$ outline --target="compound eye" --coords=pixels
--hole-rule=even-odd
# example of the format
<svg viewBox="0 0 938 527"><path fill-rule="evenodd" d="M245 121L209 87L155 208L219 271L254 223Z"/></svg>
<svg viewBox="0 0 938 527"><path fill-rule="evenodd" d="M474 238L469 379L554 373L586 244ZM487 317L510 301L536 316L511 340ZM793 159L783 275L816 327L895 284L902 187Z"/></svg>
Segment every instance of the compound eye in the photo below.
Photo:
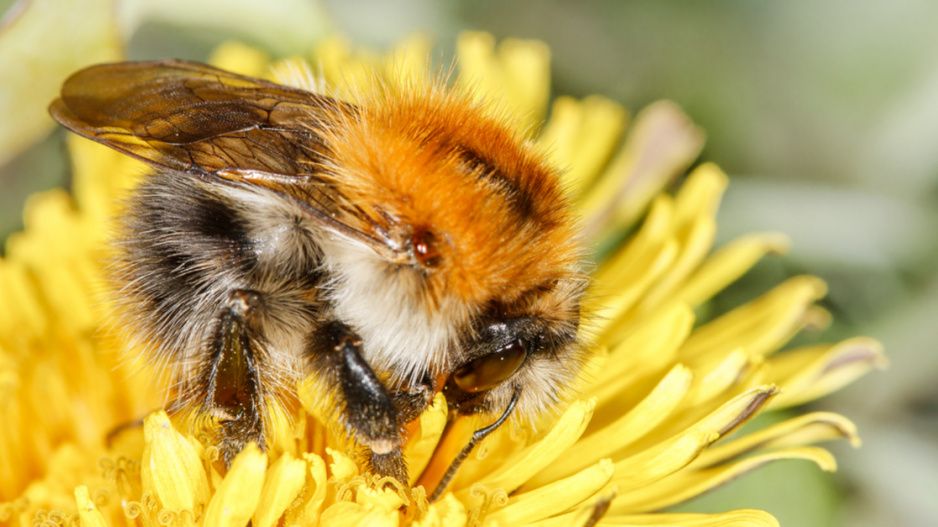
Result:
<svg viewBox="0 0 938 527"><path fill-rule="evenodd" d="M496 352L476 359L458 368L453 375L453 380L459 388L468 393L476 393L493 388L514 374L525 360L527 354L524 345L519 341L515 341Z"/></svg>

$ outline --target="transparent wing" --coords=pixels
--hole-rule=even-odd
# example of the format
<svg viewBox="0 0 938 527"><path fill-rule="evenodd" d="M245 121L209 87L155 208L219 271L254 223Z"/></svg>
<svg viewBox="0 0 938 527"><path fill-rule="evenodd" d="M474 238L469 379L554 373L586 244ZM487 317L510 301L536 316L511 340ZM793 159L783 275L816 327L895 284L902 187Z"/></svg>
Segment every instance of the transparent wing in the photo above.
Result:
<svg viewBox="0 0 938 527"><path fill-rule="evenodd" d="M152 165L219 183L244 183L265 186L298 203L323 226L367 245L391 258L396 251L378 225L346 200L339 189L322 178L322 163L328 152L320 134L339 113L354 112L354 107L325 96L229 72L203 64L180 60L129 62L98 65L77 72L64 82L60 97L50 105L50 114L66 128Z"/></svg>

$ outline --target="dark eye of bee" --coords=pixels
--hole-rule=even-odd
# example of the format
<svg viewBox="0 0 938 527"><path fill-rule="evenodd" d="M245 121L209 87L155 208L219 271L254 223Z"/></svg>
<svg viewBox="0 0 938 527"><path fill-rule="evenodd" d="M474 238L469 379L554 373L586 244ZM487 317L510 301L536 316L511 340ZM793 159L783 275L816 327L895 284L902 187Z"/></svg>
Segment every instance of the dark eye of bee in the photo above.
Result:
<svg viewBox="0 0 938 527"><path fill-rule="evenodd" d="M526 347L519 341L515 341L496 352L479 358L478 358L458 368L453 375L453 380L459 388L468 393L476 393L493 388L516 372L527 356Z"/></svg>

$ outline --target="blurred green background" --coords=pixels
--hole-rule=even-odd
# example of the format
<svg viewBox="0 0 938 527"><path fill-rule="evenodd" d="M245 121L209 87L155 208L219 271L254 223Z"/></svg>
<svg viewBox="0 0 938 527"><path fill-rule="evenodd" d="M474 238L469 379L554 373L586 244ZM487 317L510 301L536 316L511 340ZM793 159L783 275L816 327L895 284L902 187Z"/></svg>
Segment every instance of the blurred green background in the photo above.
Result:
<svg viewBox="0 0 938 527"><path fill-rule="evenodd" d="M19 102L26 62L59 61L62 71L74 70L90 57L166 58L171 56L204 60L216 44L234 37L266 49L275 57L306 52L323 35L337 32L380 50L418 29L435 36L442 61L451 56L457 34L466 29L489 31L498 38L515 37L544 40L553 52L553 93L580 96L601 93L634 110L662 98L675 100L709 135L702 159L718 163L733 178L720 213L720 241L751 231L779 230L792 236L791 253L768 259L718 299L716 309L733 306L764 291L788 276L811 271L831 285L825 305L835 315L835 324L820 337L829 341L861 333L883 340L893 365L888 373L875 372L814 407L842 412L857 422L865 442L861 451L834 445L842 469L832 476L804 463L784 462L757 471L681 508L690 511L715 511L744 507L767 509L788 526L914 526L938 523L938 272L938 2L923 0L870 1L798 0L772 2L734 1L459 1L401 0L373 1L123 0L37 0L17 3L0 0L0 11L7 13L0 39L0 112L10 133L0 138L0 239L21 227L22 201L34 191L69 183L62 131L51 132L51 122ZM56 21L57 31L40 24L22 29L26 17ZM11 27L30 37L29 46L11 44ZM94 53L73 44L81 38ZM13 128L9 123L37 123Z"/></svg>

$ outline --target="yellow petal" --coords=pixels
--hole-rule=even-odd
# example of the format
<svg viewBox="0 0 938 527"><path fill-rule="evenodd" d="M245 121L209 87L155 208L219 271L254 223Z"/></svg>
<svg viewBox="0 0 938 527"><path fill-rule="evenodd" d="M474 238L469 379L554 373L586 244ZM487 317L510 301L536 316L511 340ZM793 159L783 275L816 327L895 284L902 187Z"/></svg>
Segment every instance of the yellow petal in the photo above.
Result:
<svg viewBox="0 0 938 527"><path fill-rule="evenodd" d="M317 66L320 72L331 85L337 85L342 79L342 67L349 59L351 55L351 46L347 39L340 36L333 35L324 39L316 45L313 51L311 59L311 63Z"/></svg>
<svg viewBox="0 0 938 527"><path fill-rule="evenodd" d="M645 253L641 259L634 260L639 267L628 270L635 272L631 279L627 279L624 268L623 273L615 278L628 280L628 284L617 288L612 288L605 285L597 285L596 290L611 290L615 292L607 295L601 293L604 306L596 312L592 325L600 336L599 343L605 345L616 345L626 335L634 330L638 322L634 316L634 307L644 294L672 265L679 254L679 243L674 238L669 238L653 248L653 252Z"/></svg>
<svg viewBox="0 0 938 527"><path fill-rule="evenodd" d="M826 293L826 286L823 281L811 276L801 276L789 279L761 297L738 308L695 330L678 353L681 358L691 359L702 353L721 355L735 348L745 349L751 356L761 356L775 350L801 329L809 318L811 304Z"/></svg>
<svg viewBox="0 0 938 527"><path fill-rule="evenodd" d="M268 54L260 49L243 43L239 41L227 41L215 48L209 58L208 62L221 69L252 77L263 77L269 72L270 58Z"/></svg>
<svg viewBox="0 0 938 527"><path fill-rule="evenodd" d="M694 362L689 363L696 376L690 392L685 402L688 407L694 407L712 400L723 394L737 383L744 375L751 362L749 355L744 350L735 350L722 357L707 357L711 359L720 359L719 361L713 360Z"/></svg>
<svg viewBox="0 0 938 527"><path fill-rule="evenodd" d="M698 154L703 144L703 134L675 104L666 101L652 104L637 115L622 150L610 164L598 183L582 199L582 209L587 213L588 223L603 227L603 232L621 232L635 221L653 197L659 194L668 181L689 165ZM605 237L597 232L591 232L598 239Z"/></svg>
<svg viewBox="0 0 938 527"><path fill-rule="evenodd" d="M320 527L397 527L399 523L399 515L397 511L363 505L353 502L338 502L327 508L322 514L320 521Z"/></svg>
<svg viewBox="0 0 938 527"><path fill-rule="evenodd" d="M887 363L880 343L870 338L853 338L832 346L814 346L785 352L773 357L767 362L768 370L767 378L777 383L783 390L780 396L781 400L773 403L772 408L780 408L805 403L839 389L867 372L874 367L884 368Z"/></svg>
<svg viewBox="0 0 938 527"><path fill-rule="evenodd" d="M502 73L495 59L495 38L489 34L481 32L463 32L457 40L457 53L460 71L459 82L465 86L478 89L482 93L498 93L504 84Z"/></svg>
<svg viewBox="0 0 938 527"><path fill-rule="evenodd" d="M761 387L746 392L736 397L688 428L680 431L668 439L654 441L652 445L643 451L617 462L615 484L621 492L626 492L646 486L683 468L696 458L706 447L756 414L775 392L772 387Z"/></svg>
<svg viewBox="0 0 938 527"><path fill-rule="evenodd" d="M144 422L144 436L146 444L142 456L141 476L144 491L155 495L164 508L197 512L208 501L209 495L208 483L199 456L187 439L177 432L173 427L164 411L158 411L147 417Z"/></svg>
<svg viewBox="0 0 938 527"><path fill-rule="evenodd" d="M546 152L553 165L566 170L562 175L564 186L574 195L579 195L593 183L614 152L627 123L628 115L622 106L603 97L593 96L578 101L570 97L559 97L554 100L550 118L537 140L541 151Z"/></svg>
<svg viewBox="0 0 938 527"><path fill-rule="evenodd" d="M743 236L724 246L708 257L687 281L671 294L672 299L685 302L693 306L697 306L734 282L746 272L767 253L781 254L788 250L790 242L787 236L777 233L764 233Z"/></svg>
<svg viewBox="0 0 938 527"><path fill-rule="evenodd" d="M672 299L672 294L699 265L709 252L716 234L716 223L713 218L704 217L693 220L682 232L675 233L680 247L679 253L666 273L663 273L654 286L644 294L641 303L636 307L640 311L650 311L664 301Z"/></svg>
<svg viewBox="0 0 938 527"><path fill-rule="evenodd" d="M661 513L642 515L627 515L623 516L608 514L603 519L602 524L613 525L623 527L653 526L658 527L670 526L677 527L779 527L778 521L770 514L761 510L742 509L723 513L711 514L679 513Z"/></svg>
<svg viewBox="0 0 938 527"><path fill-rule="evenodd" d="M642 267L636 261L649 259L648 255L660 251L660 247L667 241L670 235L674 210L673 199L666 195L657 197L651 204L649 210L636 234L611 256L605 260L595 276L595 283L602 289L614 290L626 285L635 276L640 274L635 270Z"/></svg>
<svg viewBox="0 0 938 527"><path fill-rule="evenodd" d="M695 316L690 309L682 305L673 305L667 310L660 312L647 320L632 333L626 337L610 352L608 360L599 376L586 391L587 395L598 397L598 405L603 405L629 388L634 388L636 381L648 375L662 370L672 364L677 351L691 332Z"/></svg>
<svg viewBox="0 0 938 527"><path fill-rule="evenodd" d="M715 218L720 200L729 182L728 177L714 163L704 163L697 167L689 174L675 197L675 207L674 230L680 230L696 219L704 217Z"/></svg>
<svg viewBox="0 0 938 527"><path fill-rule="evenodd" d="M705 468L740 456L756 449L770 449L806 445L828 440L847 438L853 446L858 447L860 442L855 425L843 416L826 412L815 412L810 414L789 419L725 443L709 448L691 464L692 468Z"/></svg>
<svg viewBox="0 0 938 527"><path fill-rule="evenodd" d="M267 463L267 456L256 444L250 443L236 456L228 472L217 489L208 506L204 521L205 525L224 527L244 527L255 512L262 491Z"/></svg>
<svg viewBox="0 0 938 527"><path fill-rule="evenodd" d="M329 467L332 478L337 481L345 482L355 476L359 475L359 469L356 463L350 458L343 453L330 447L325 450L332 460L332 462Z"/></svg>
<svg viewBox="0 0 938 527"><path fill-rule="evenodd" d="M465 527L468 521L467 510L464 504L458 500L450 493L446 493L441 499L430 505L425 515L413 523L413 527Z"/></svg>
<svg viewBox="0 0 938 527"><path fill-rule="evenodd" d="M4 334L21 339L27 335L37 336L45 333L49 321L40 300L40 296L33 281L29 279L28 272L24 263L10 257L0 260L0 307L0 327L4 329Z"/></svg>
<svg viewBox="0 0 938 527"><path fill-rule="evenodd" d="M257 527L269 527L275 525L284 512L299 493L305 483L306 469L306 462L294 458L291 454L284 453L277 461L273 463L268 471L260 497L259 506L253 517L253 525Z"/></svg>
<svg viewBox="0 0 938 527"><path fill-rule="evenodd" d="M498 56L504 76L505 84L503 92L507 94L511 104L528 125L539 124L546 111L550 93L550 50L543 41L508 38L502 41L498 48Z"/></svg>
<svg viewBox="0 0 938 527"><path fill-rule="evenodd" d="M614 468L610 460L603 460L598 463L574 475L532 491L522 493L511 497L505 507L486 515L486 521L511 526L544 519L560 511L565 511L578 505L601 491L613 476Z"/></svg>
<svg viewBox="0 0 938 527"><path fill-rule="evenodd" d="M460 72L458 80L461 85L475 91L481 96L498 97L500 104L510 110L512 116L520 123L525 123L529 126L540 121L546 109L550 86L549 81L550 50L541 42L507 39L501 43L496 54L495 39L487 33L468 32L461 34L457 42L457 53Z"/></svg>
<svg viewBox="0 0 938 527"><path fill-rule="evenodd" d="M80 523L81 527L106 527L107 523L90 498L87 486L79 486L75 488L74 494L77 505Z"/></svg>
<svg viewBox="0 0 938 527"><path fill-rule="evenodd" d="M316 525L319 520L320 513L327 494L327 473L325 461L320 456L310 453L304 453L303 458L309 468L309 476L305 491L297 506L287 511L285 525Z"/></svg>
<svg viewBox="0 0 938 527"><path fill-rule="evenodd" d="M599 507L605 508L612 496L606 496L594 500L593 503L587 503L576 508L568 512L526 524L529 527L554 527L583 526L590 525L595 513L598 517L599 513L596 509ZM599 525L606 525L605 521Z"/></svg>
<svg viewBox="0 0 938 527"><path fill-rule="evenodd" d="M440 440L446 425L448 412L445 397L442 393L438 393L434 398L432 405L423 412L419 419L419 436L409 440L405 447L404 456L408 463L409 474L412 486L429 463Z"/></svg>
<svg viewBox="0 0 938 527"><path fill-rule="evenodd" d="M613 422L581 440L564 452L562 456L543 470L524 486L528 488L535 488L564 477L587 465L594 463L605 457L610 457L617 451L628 446L672 414L689 389L692 373L686 368L677 364L658 384L653 391L636 406Z"/></svg>
<svg viewBox="0 0 938 527"><path fill-rule="evenodd" d="M555 461L559 456L566 456L567 449L579 439L591 417L596 401L577 401L572 404L544 438L516 453L500 464L498 468L490 474L480 479L477 483L487 488L501 488L510 493L514 491L532 476ZM457 493L457 497L466 501L469 496L469 488ZM582 463L581 468L592 463Z"/></svg>
<svg viewBox="0 0 938 527"><path fill-rule="evenodd" d="M96 251L102 247L104 238L112 227L112 220L118 214L127 190L133 186L148 169L146 164L122 153L75 134L69 134L66 139L74 175L72 187L72 195L82 216L88 223L88 231L91 235Z"/></svg>
<svg viewBox="0 0 938 527"><path fill-rule="evenodd" d="M818 447L796 447L758 455L732 463L698 471L688 470L651 484L625 492L618 496L610 508L610 514L621 514L633 512L653 511L681 503L719 486L753 469L772 461L787 459L802 459L814 462L824 471L833 471L837 467L832 455L827 451Z"/></svg>

